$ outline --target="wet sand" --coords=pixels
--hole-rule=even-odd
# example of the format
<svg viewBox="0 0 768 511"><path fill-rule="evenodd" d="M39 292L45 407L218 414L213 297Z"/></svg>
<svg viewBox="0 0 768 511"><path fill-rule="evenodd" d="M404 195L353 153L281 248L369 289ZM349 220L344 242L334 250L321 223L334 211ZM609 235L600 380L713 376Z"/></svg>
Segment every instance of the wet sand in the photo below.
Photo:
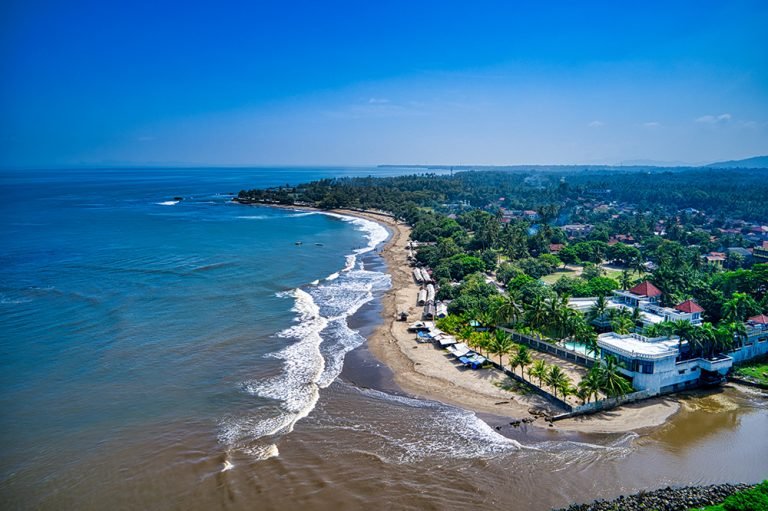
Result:
<svg viewBox="0 0 768 511"><path fill-rule="evenodd" d="M396 321L396 314L405 311L409 313L409 321L419 320L422 307L415 305L419 286L413 281L406 257L411 228L385 215L346 210L335 210L336 213L365 218L384 224L393 234L380 251L392 278L392 287L382 299L383 322L368 338L368 350L391 369L395 383L408 394L438 401L481 413L517 419L530 417L530 408L545 408L556 413L558 409L541 397L523 392L511 392L500 387L510 382L508 378L496 370L475 371L458 366L447 353L428 344L415 343L415 336L407 331L407 322ZM615 433L638 432L664 424L681 406L676 398L667 397L649 400L593 415L558 421L551 427L541 420L533 424L558 430L589 433Z"/></svg>

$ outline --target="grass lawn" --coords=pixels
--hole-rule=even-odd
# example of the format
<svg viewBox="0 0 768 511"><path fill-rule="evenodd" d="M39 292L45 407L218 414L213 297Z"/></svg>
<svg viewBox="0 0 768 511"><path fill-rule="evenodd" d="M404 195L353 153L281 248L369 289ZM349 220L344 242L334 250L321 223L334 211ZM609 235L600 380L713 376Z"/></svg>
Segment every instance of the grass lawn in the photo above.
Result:
<svg viewBox="0 0 768 511"><path fill-rule="evenodd" d="M541 278L542 281L550 285L555 284L558 280L564 276L575 277L580 276L583 269L583 266L569 266L565 268L559 268L553 273L545 276ZM615 279L616 281L620 281L622 270L609 268L603 268L604 274L607 277ZM631 270L630 275L632 279L639 279L643 274Z"/></svg>
<svg viewBox="0 0 768 511"><path fill-rule="evenodd" d="M736 375L752 378L764 384L768 385L768 361L764 360L739 367L736 371Z"/></svg>
<svg viewBox="0 0 768 511"><path fill-rule="evenodd" d="M577 270L569 268L559 268L553 273L545 276L540 279L546 283L551 285L557 282L560 278L564 276L575 277L581 274L580 270Z"/></svg>

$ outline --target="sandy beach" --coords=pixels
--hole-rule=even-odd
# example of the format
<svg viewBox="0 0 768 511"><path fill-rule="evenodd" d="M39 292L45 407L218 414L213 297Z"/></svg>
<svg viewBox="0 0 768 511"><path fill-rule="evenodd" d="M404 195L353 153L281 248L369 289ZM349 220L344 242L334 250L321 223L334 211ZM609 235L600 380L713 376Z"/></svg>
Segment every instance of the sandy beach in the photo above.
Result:
<svg viewBox="0 0 768 511"><path fill-rule="evenodd" d="M383 323L369 338L368 347L377 358L393 370L396 384L409 394L442 402L477 412L519 419L530 417L529 409L543 408L556 413L560 410L541 397L522 391L511 391L503 389L511 382L498 370L471 370L459 366L448 353L429 344L415 343L415 336L407 331L407 323L396 321L396 314L405 310L413 321L420 318L421 307L415 305L419 286L413 281L406 257L411 228L383 214L334 209L335 213L365 218L384 224L393 234L381 250L392 279L392 287L383 298ZM552 428L567 431L591 433L612 433L637 432L662 425L681 408L677 400L671 397L654 399L621 407L607 412L554 422ZM549 427L542 419L533 424Z"/></svg>

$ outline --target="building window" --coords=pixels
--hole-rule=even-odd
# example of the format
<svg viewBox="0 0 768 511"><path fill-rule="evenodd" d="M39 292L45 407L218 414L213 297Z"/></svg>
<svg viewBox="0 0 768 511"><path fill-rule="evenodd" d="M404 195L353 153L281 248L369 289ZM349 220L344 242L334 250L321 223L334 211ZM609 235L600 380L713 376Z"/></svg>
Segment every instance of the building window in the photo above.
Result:
<svg viewBox="0 0 768 511"><path fill-rule="evenodd" d="M685 374L686 370L684 369L680 370L677 372L681 375Z"/></svg>

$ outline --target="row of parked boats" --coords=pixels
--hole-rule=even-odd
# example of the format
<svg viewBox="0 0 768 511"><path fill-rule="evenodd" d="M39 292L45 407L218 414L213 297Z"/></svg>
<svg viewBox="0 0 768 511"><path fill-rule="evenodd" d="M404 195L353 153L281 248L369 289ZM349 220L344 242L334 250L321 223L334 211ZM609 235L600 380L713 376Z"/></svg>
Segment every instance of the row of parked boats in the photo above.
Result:
<svg viewBox="0 0 768 511"><path fill-rule="evenodd" d="M418 284L429 284L433 283L432 277L426 268L414 267L412 271L414 279Z"/></svg>

